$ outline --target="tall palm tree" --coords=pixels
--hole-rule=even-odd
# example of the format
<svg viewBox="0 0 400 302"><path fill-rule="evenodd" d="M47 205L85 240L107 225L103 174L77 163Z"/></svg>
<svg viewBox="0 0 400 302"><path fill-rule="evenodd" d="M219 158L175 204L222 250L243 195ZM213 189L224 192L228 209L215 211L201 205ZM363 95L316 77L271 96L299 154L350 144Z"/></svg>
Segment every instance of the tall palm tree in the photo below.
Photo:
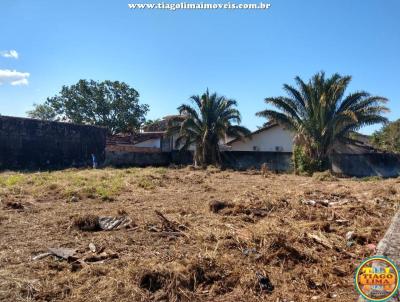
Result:
<svg viewBox="0 0 400 302"><path fill-rule="evenodd" d="M265 102L276 107L279 111L267 109L256 114L286 126L296 132L295 145L302 146L309 158L317 162L317 170L327 169L329 162L329 155L336 142L349 140L349 133L367 125L387 122L386 118L381 115L389 110L384 106L388 99L378 96L372 96L364 91L358 91L344 96L345 91L351 80L351 76L342 76L335 74L325 79L325 73L321 72L314 75L307 84L299 77L295 78L297 89L287 84L283 86L288 96L266 98Z"/></svg>
<svg viewBox="0 0 400 302"><path fill-rule="evenodd" d="M176 144L183 149L188 149L190 145L195 147L194 159L196 164L200 164L204 166L210 164L217 164L221 162L219 144L226 136L234 138L241 138L251 133L247 128L240 126L241 118L239 111L235 108L238 103L234 100L225 98L224 96L220 96L215 93L210 94L208 90L201 95L195 95L189 98L195 106L184 104L178 107L179 112L184 119L178 123L171 122L168 132L169 134L178 133L179 135Z"/></svg>

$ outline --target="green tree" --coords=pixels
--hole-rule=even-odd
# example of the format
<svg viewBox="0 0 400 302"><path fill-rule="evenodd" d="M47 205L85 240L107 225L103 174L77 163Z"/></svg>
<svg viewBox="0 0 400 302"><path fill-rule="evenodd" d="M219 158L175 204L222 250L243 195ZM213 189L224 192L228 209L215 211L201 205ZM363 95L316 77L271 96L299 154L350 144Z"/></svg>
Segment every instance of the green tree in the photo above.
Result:
<svg viewBox="0 0 400 302"><path fill-rule="evenodd" d="M32 118L49 121L58 121L59 118L58 118L57 114L54 109L50 106L46 104L34 104L34 109L30 111L27 112L27 115Z"/></svg>
<svg viewBox="0 0 400 302"><path fill-rule="evenodd" d="M349 132L355 131L364 126L388 121L381 115L389 110L383 105L388 99L378 96L372 96L364 91L354 92L344 96L347 87L351 80L351 76L342 76L335 74L325 79L325 73L321 72L314 75L307 84L299 77L295 78L297 89L285 83L283 87L288 96L270 97L265 99L266 103L275 106L278 110L268 109L257 113L257 115L287 126L296 133L295 140L295 154L307 157L302 161L306 170L326 170L329 166L329 154L335 144L339 141L349 141Z"/></svg>
<svg viewBox="0 0 400 302"><path fill-rule="evenodd" d="M221 162L219 146L219 142L227 136L237 138L250 134L250 132L247 128L240 126L241 118L239 111L235 108L238 103L234 100L225 98L224 96L220 96L215 93L210 94L208 90L201 95L193 95L190 99L195 106L184 104L177 108L183 119L176 123L171 119L171 125L168 130L168 134L179 133L176 143L184 150L188 149L192 144L195 148L195 165L200 164L204 166L211 164L217 164Z"/></svg>
<svg viewBox="0 0 400 302"><path fill-rule="evenodd" d="M387 151L400 153L400 119L396 120L398 121L391 122L385 125L379 130L374 132L371 139L373 145L378 148Z"/></svg>
<svg viewBox="0 0 400 302"><path fill-rule="evenodd" d="M110 133L135 132L145 120L145 116L148 111L148 105L144 104L139 104L139 93L124 82L112 81L97 82L92 80L80 80L77 84L69 86L63 86L59 94L46 100L45 104L36 105L34 110L28 112L28 116L41 118L50 116L53 119L83 124L95 125L107 127Z"/></svg>

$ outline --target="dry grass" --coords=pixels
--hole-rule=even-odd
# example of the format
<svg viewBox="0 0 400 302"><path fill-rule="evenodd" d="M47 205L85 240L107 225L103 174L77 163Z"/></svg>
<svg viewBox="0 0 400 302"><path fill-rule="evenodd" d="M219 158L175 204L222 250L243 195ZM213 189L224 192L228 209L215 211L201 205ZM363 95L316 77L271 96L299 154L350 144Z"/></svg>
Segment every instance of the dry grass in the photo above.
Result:
<svg viewBox="0 0 400 302"><path fill-rule="evenodd" d="M313 296L316 301L331 301L335 293L337 301L355 301L356 295L353 284L353 272L358 263L373 252L368 244L376 244L382 236L399 204L400 179L385 180L377 179L361 180L332 178L328 176L305 177L292 175L279 175L255 171L241 172L223 171L213 168L202 170L193 169L134 168L130 169L80 170L24 174L5 172L0 174L0 301L282 301L309 301ZM128 215L136 227L111 231L86 232L95 226L98 217ZM77 257L85 255L87 263L61 261L50 257L32 261L31 257L47 251L47 247L64 247L77 249ZM345 237L349 231L354 231L352 242L348 243ZM89 248L90 242L99 250L94 253ZM317 201L315 206L303 203L308 200ZM324 201L335 202L332 207L324 206Z"/></svg>

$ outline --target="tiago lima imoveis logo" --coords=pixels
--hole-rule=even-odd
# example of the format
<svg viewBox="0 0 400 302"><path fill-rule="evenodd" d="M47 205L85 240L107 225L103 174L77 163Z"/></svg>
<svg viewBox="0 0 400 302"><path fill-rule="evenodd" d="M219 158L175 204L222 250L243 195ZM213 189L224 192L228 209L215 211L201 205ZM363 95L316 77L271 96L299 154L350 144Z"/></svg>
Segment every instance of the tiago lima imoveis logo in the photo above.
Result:
<svg viewBox="0 0 400 302"><path fill-rule="evenodd" d="M355 285L362 298L367 301L389 301L389 299L396 295L399 285L399 272L395 264L387 258L382 256L376 256L365 259L356 270L355 279Z"/></svg>

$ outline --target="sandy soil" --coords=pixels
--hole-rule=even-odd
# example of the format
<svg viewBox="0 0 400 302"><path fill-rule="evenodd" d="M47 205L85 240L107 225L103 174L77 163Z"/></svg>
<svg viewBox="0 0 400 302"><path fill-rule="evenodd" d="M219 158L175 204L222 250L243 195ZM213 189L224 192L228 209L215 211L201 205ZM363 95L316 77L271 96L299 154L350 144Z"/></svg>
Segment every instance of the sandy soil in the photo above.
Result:
<svg viewBox="0 0 400 302"><path fill-rule="evenodd" d="M353 283L353 272L363 258L373 254L375 246L382 237L400 202L400 179L337 179L329 177L306 177L291 175L262 174L257 171L237 172L214 169L198 170L189 167L181 169L149 168L90 170L71 170L46 173L18 173L4 172L0 174L0 301L297 301L356 301L357 295ZM114 216L129 219L130 223L111 231L100 230L95 222L98 216ZM32 258L54 247L76 248L76 253L67 260L52 256L34 260Z"/></svg>

